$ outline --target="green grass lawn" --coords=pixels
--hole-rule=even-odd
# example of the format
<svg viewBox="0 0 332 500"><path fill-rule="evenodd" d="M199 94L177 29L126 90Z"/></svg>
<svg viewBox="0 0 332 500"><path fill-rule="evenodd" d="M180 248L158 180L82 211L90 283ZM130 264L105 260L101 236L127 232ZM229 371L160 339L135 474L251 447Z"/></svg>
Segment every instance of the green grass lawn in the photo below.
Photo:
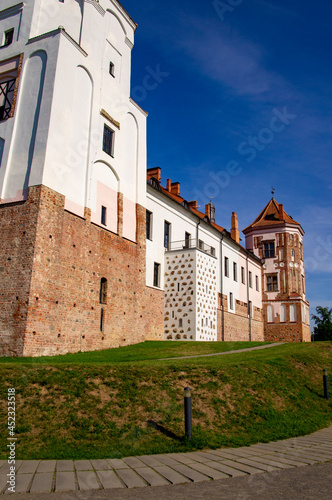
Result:
<svg viewBox="0 0 332 500"><path fill-rule="evenodd" d="M311 433L332 423L332 407L323 397L322 369L327 367L332 381L332 341L303 344L287 344L265 350L196 359L161 361L160 358L184 355L201 354L254 346L252 343L206 343L148 342L143 344L106 351L68 355L50 358L1 359L0 390L0 458L7 459L7 389L13 386L16 390L17 459L62 459L115 458L125 456L244 445L286 438ZM183 388L190 385L192 392L193 418L193 440L189 443L184 442L183 403Z"/></svg>
<svg viewBox="0 0 332 500"><path fill-rule="evenodd" d="M108 350L69 354L58 356L31 358L20 358L14 357L10 358L0 357L0 363L41 364L50 364L73 363L77 364L98 363L115 363L150 360L174 357L216 353L243 349L268 344L268 342L223 342L165 341L149 341L142 343Z"/></svg>

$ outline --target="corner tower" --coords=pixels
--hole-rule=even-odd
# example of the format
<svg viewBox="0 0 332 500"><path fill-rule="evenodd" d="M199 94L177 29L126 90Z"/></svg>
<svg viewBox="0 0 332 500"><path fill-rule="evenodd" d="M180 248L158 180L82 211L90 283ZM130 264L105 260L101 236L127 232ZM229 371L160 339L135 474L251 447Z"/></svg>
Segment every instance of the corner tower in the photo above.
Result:
<svg viewBox="0 0 332 500"><path fill-rule="evenodd" d="M253 253L263 261L262 278L262 291L265 333L265 341L281 341L294 342L311 341L310 328L309 305L306 296L305 273L303 251L303 238L304 232L300 224L287 214L282 205L272 198L253 223L243 230L246 240L246 248Z"/></svg>
<svg viewBox="0 0 332 500"><path fill-rule="evenodd" d="M147 331L152 339L159 328L162 337L162 312L157 316L153 290L148 293L145 282L146 118L147 114L130 98L131 52L137 25L117 0L30 0L26 2L2 0L0 10L0 229L2 243L0 249L0 355L33 356L102 349L146 340Z"/></svg>

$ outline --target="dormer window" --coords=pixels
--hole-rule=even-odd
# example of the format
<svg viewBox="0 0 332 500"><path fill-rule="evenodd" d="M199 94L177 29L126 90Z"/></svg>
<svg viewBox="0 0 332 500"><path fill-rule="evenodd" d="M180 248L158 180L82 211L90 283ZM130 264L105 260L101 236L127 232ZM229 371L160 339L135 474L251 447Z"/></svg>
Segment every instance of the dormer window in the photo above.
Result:
<svg viewBox="0 0 332 500"><path fill-rule="evenodd" d="M14 28L11 29L5 32L4 37L4 46L8 46L12 44L13 40L14 30Z"/></svg>

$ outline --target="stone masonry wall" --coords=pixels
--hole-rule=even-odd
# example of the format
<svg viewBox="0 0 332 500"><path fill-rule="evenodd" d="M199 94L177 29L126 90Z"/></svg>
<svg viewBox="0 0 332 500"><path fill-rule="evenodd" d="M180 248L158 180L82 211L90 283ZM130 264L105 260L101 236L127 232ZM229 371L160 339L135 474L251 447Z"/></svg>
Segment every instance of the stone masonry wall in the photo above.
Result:
<svg viewBox="0 0 332 500"><path fill-rule="evenodd" d="M28 202L17 209L11 220L18 227L21 220L29 225L26 248L22 259L16 258L16 266L11 266L6 275L7 284L12 280L13 294L18 293L18 304L26 304L28 295L28 308L23 307L25 322L13 320L11 311L1 317L1 329L17 355L33 356L102 349L135 343L149 339L162 339L164 295L162 291L147 288L145 282L145 209L137 204L137 244L90 223L90 212L86 210L85 218L80 218L64 210L64 197L44 186L30 188ZM30 270L30 290L28 291L27 278L24 282L24 292L16 292L24 270ZM106 304L100 304L100 290L101 278L107 278L107 295ZM19 251L20 241L8 237L9 250ZM3 347L5 355L10 353L8 345ZM15 338L16 323L19 327ZM103 329L100 321L103 313ZM8 219L4 213L2 221ZM6 283L1 284L5 289ZM23 336L24 348L22 352Z"/></svg>

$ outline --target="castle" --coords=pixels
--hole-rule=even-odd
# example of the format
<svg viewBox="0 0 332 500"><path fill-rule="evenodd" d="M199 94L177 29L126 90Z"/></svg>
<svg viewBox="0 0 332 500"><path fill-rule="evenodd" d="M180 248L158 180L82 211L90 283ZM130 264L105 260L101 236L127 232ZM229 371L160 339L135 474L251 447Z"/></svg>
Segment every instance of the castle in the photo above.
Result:
<svg viewBox="0 0 332 500"><path fill-rule="evenodd" d="M146 113L130 96L131 51L137 26L117 0L31 0L26 3L9 0L2 0L0 15L0 178L0 355L33 356L102 349L150 340L263 340L310 341L309 312L306 298L303 253L303 230L273 198L253 223L244 230L246 246L240 245L237 216L233 212L230 233L216 223L214 205L208 202L204 213L198 210L197 202L184 200L180 193L180 183L169 181L162 187L160 168L146 170Z"/></svg>

